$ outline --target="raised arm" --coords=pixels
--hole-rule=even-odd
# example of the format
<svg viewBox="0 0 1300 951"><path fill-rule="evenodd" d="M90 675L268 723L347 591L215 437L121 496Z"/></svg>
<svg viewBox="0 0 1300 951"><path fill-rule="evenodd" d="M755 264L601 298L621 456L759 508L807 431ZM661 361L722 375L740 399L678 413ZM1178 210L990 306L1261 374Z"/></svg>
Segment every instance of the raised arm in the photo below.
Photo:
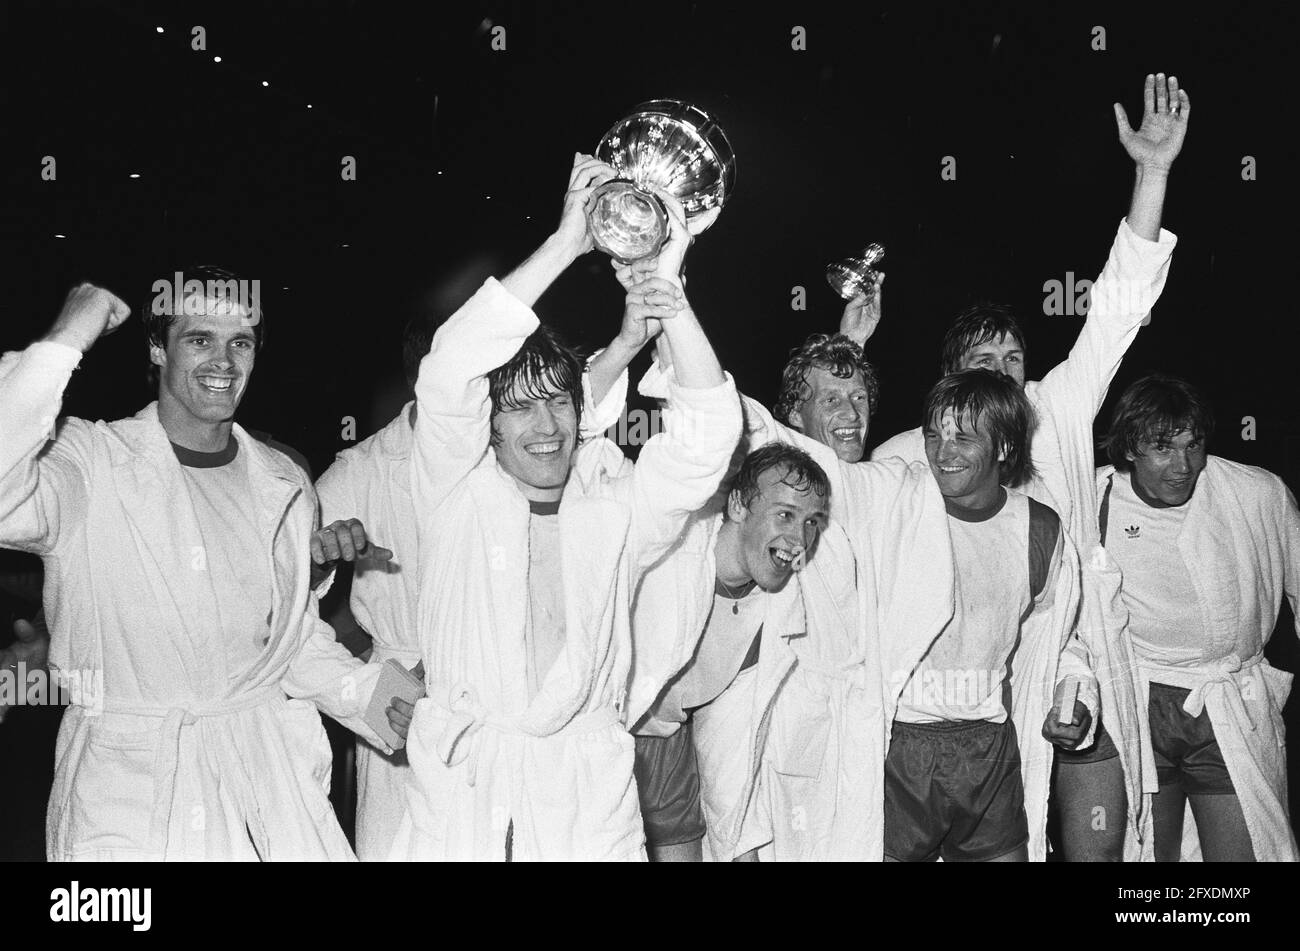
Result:
<svg viewBox="0 0 1300 951"><path fill-rule="evenodd" d="M598 407L617 386L631 362L650 341L660 335L664 320L674 317L685 305L685 297L678 284L653 276L659 261L655 258L627 265L614 261L616 275L626 292L624 311L620 331L610 345L592 357L588 365L589 396Z"/></svg>
<svg viewBox="0 0 1300 951"><path fill-rule="evenodd" d="M741 436L741 412L734 384L724 372L685 294L680 271L691 239L681 204L665 192L660 194L671 216L671 237L658 256L654 275L628 292L652 298L673 293L680 307L675 316L662 315L663 335L670 339L675 363L667 374L663 430L643 447L631 479L633 526L641 564L646 567L677 539L688 518L712 498L726 473L733 452Z"/></svg>
<svg viewBox="0 0 1300 951"><path fill-rule="evenodd" d="M1148 241L1158 241L1161 230L1161 220L1168 175L1174 161L1181 150L1190 113L1190 100L1185 90L1180 90L1177 78L1160 73L1146 76L1144 87L1144 110L1140 127L1136 131L1131 128L1127 114L1120 103L1113 104L1120 142L1136 164L1135 183L1127 223L1136 235Z"/></svg>
<svg viewBox="0 0 1300 951"><path fill-rule="evenodd" d="M860 347L865 347L866 343L875 332L883 315L883 284L885 276L884 272L878 272L870 290L859 294L847 303L842 312L839 333L849 338Z"/></svg>
<svg viewBox="0 0 1300 951"><path fill-rule="evenodd" d="M84 422L68 420L54 437L64 389L80 358L99 338L120 326L131 313L126 304L107 290L83 283L70 292L57 319L45 337L20 353L7 353L0 361L0 545L42 554L53 550L62 532L79 519L85 507L89 475Z"/></svg>
<svg viewBox="0 0 1300 951"><path fill-rule="evenodd" d="M594 190L617 175L613 168L589 155L575 154L559 228L532 254L500 282L518 301L530 308L572 262L592 249L594 245L588 231L586 206Z"/></svg>
<svg viewBox="0 0 1300 951"><path fill-rule="evenodd" d="M415 421L412 484L416 501L429 509L439 504L455 486L480 464L490 445L490 396L487 374L510 360L540 323L531 308L538 298L573 261L592 247L586 224L585 206L593 190L614 174L611 168L585 155L576 157L559 227L532 255L499 282L492 278L435 332L429 353L422 360L415 389L418 408Z"/></svg>
<svg viewBox="0 0 1300 951"><path fill-rule="evenodd" d="M1133 131L1121 106L1115 106L1121 144L1135 163L1135 185L1128 217L1121 222L1104 269L1091 288L1088 317L1068 357L1043 378L1036 395L1037 402L1049 404L1064 443L1069 445L1086 427L1089 431L1122 360L1163 289L1176 237L1160 227L1168 173L1182 146L1190 107L1186 92L1178 89L1177 80L1160 75L1146 77L1144 118L1140 130Z"/></svg>
<svg viewBox="0 0 1300 951"><path fill-rule="evenodd" d="M676 316L663 321L663 332L672 350L673 374L677 384L686 389L706 389L721 386L726 378L719 361L685 294L682 269L686 252L693 239L689 232L681 204L669 193L661 190L660 195L669 213L671 236L657 258L657 267L652 277L638 286L648 290L651 286L675 289L680 308Z"/></svg>

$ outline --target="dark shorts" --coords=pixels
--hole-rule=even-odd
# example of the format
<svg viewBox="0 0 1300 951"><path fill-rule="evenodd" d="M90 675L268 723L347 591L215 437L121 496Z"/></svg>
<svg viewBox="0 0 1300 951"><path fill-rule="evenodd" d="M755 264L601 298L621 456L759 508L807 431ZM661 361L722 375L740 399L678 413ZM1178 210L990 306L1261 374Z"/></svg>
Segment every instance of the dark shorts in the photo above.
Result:
<svg viewBox="0 0 1300 951"><path fill-rule="evenodd" d="M1055 748L1055 756L1058 763L1068 765L1081 765L1106 761L1118 757L1118 751L1106 730L1103 722L1099 721L1096 730L1093 744L1085 750L1077 751L1069 751Z"/></svg>
<svg viewBox="0 0 1300 951"><path fill-rule="evenodd" d="M1148 709L1151 737L1160 788L1179 786L1186 795L1223 795L1236 793L1206 710L1196 717L1191 716L1182 709L1190 690L1152 682Z"/></svg>
<svg viewBox="0 0 1300 951"><path fill-rule="evenodd" d="M706 830L700 799L700 778L691 733L691 726L688 721L669 737L634 737L635 749L634 771L648 847L668 846L688 843L702 838Z"/></svg>
<svg viewBox="0 0 1300 951"><path fill-rule="evenodd" d="M1013 723L1009 719L1002 724L980 721L913 724L895 721L885 769L884 854L897 861L931 861L940 856L946 861L987 861L1010 853L1025 845L1029 838L1017 740Z"/></svg>

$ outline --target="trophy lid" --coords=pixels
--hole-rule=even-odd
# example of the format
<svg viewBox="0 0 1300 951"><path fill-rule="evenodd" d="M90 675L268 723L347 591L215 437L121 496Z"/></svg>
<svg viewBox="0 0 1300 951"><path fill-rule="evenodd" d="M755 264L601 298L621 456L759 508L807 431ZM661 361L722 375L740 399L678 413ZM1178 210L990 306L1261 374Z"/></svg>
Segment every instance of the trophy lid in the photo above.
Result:
<svg viewBox="0 0 1300 951"><path fill-rule="evenodd" d="M639 104L605 133L596 149L596 156L614 167L620 176L643 188L652 185L663 188L681 201L689 219L726 203L735 189L736 167L734 153L722 129L709 114L695 106L678 100L662 99Z"/></svg>

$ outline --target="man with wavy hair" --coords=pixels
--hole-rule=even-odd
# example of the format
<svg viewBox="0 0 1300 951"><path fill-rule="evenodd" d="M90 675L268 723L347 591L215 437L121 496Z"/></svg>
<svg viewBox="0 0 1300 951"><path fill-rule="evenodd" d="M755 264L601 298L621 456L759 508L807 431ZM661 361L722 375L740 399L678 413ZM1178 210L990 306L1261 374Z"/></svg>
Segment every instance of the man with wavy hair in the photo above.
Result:
<svg viewBox="0 0 1300 951"><path fill-rule="evenodd" d="M1294 496L1277 475L1207 453L1215 419L1205 397L1183 380L1156 374L1135 381L1119 398L1105 441L1111 464L1096 471L1100 538L1123 572L1122 601L1128 613L1127 631L1139 666L1142 723L1111 720L1112 765L1120 747L1153 764L1159 788L1153 799L1152 826L1155 861L1171 861L1199 852L1206 861L1297 861L1298 855L1288 812L1285 728L1281 715L1293 677L1272 667L1263 656L1284 596L1300 624L1300 517Z"/></svg>
<svg viewBox="0 0 1300 951"><path fill-rule="evenodd" d="M781 387L773 414L778 421L832 448L841 460L852 463L860 461L864 456L870 418L876 412L880 387L876 372L864 356L861 346L842 333L832 335L814 334L792 353L783 371Z"/></svg>

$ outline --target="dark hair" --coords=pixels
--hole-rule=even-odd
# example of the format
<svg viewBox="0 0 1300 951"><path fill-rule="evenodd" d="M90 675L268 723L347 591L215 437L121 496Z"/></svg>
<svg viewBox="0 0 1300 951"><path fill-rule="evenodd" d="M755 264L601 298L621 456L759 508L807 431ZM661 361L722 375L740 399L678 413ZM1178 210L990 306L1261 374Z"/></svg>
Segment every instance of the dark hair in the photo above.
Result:
<svg viewBox="0 0 1300 951"><path fill-rule="evenodd" d="M180 315L180 303L185 297L184 286L193 280L204 284L205 292L211 283L218 297L240 300L241 292L235 288L243 281L238 274L225 268L211 265L193 265L173 271L160 281L168 285L170 293L152 290L148 305L142 308L142 317L148 345L166 349L169 330ZM265 320L259 297L254 296L252 324L256 351L260 352L265 344ZM157 385L160 368L150 362L149 381L151 386ZM177 273L181 276L180 286L175 286Z"/></svg>
<svg viewBox="0 0 1300 951"><path fill-rule="evenodd" d="M808 453L794 446L773 442L751 452L746 456L730 487L730 492L738 492L743 505L748 508L759 492L759 477L770 469L780 467L784 469L784 476L779 480L797 491L809 491L824 498L830 495L830 483L825 471Z"/></svg>
<svg viewBox="0 0 1300 951"><path fill-rule="evenodd" d="M946 410L951 410L957 418L967 413L972 423L990 434L994 451L1006 455L999 465L999 475L1001 483L1014 487L1024 484L1035 475L1030 453L1030 443L1035 422L1035 412L1021 388L1010 376L980 367L948 374L931 389L925 400L923 428L929 431Z"/></svg>
<svg viewBox="0 0 1300 951"><path fill-rule="evenodd" d="M999 340L1005 335L1013 337L1020 346L1022 353L1027 355L1027 347L1022 330L1011 308L1006 305L988 302L981 302L965 309L955 319L945 335L942 347L941 373L947 375L962 369L962 362L966 354L973 348L987 342Z"/></svg>
<svg viewBox="0 0 1300 951"><path fill-rule="evenodd" d="M489 386L493 417L504 409L517 408L519 399L547 399L561 392L568 393L573 401L577 425L581 425L583 402L582 381L585 365L584 356L567 344L557 332L545 325L540 326L526 339L518 352L506 363L488 373Z"/></svg>
<svg viewBox="0 0 1300 951"><path fill-rule="evenodd" d="M1213 434L1215 422L1211 406L1194 387L1182 379L1158 373L1148 375L1131 384L1121 395L1115 407L1108 432L1102 439L1102 444L1115 468L1120 471L1129 471L1133 466L1127 454L1140 455L1139 446L1142 442L1165 440L1182 430L1190 431L1194 439L1207 443Z"/></svg>
<svg viewBox="0 0 1300 951"><path fill-rule="evenodd" d="M418 377L420 364L424 357L429 352L435 327L442 321L438 318L427 315L419 315L410 319L403 328L402 341L402 362L405 378L409 387L414 388Z"/></svg>
<svg viewBox="0 0 1300 951"><path fill-rule="evenodd" d="M777 420L788 425L790 417L812 394L806 378L812 368L824 369L841 379L850 379L855 372L861 372L868 395L870 416L876 412L880 386L877 374L865 357L862 348L846 336L838 334L813 334L799 347L792 350L782 375L782 383L773 414Z"/></svg>

